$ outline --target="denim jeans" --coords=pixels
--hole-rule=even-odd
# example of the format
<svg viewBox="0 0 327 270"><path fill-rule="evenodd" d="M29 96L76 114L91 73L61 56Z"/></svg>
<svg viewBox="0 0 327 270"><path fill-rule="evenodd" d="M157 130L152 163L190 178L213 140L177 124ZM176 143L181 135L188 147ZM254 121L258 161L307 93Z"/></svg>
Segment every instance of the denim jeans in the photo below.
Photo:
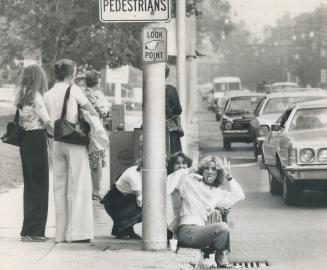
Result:
<svg viewBox="0 0 327 270"><path fill-rule="evenodd" d="M201 249L209 247L215 250L217 254L221 254L225 250L230 250L230 240L229 229L227 224L223 222L218 222L220 223L216 223L204 226L192 225L180 225L178 233L178 240L180 245L186 247Z"/></svg>

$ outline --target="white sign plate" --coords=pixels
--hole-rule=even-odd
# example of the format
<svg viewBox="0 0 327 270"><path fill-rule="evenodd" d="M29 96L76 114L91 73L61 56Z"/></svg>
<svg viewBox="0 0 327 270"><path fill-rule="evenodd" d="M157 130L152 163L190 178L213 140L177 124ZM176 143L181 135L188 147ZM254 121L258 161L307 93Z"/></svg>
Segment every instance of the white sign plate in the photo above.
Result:
<svg viewBox="0 0 327 270"><path fill-rule="evenodd" d="M129 67L130 66L126 65L119 68L113 69L111 69L107 68L106 81L108 83L115 83L126 84L128 83L129 75Z"/></svg>
<svg viewBox="0 0 327 270"><path fill-rule="evenodd" d="M99 0L99 16L101 22L153 22L168 21L170 18L170 0Z"/></svg>
<svg viewBox="0 0 327 270"><path fill-rule="evenodd" d="M166 62L167 60L167 29L165 28L143 28L143 45L142 43L143 51L143 62L145 63L149 63Z"/></svg>

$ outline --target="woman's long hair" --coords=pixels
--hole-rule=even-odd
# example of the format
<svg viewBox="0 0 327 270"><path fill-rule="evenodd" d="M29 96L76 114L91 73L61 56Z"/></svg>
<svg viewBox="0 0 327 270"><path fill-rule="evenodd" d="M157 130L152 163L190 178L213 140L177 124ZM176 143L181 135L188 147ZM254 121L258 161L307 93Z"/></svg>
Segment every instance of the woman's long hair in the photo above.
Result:
<svg viewBox="0 0 327 270"><path fill-rule="evenodd" d="M167 173L168 175L174 172L174 166L176 162L178 159L178 157L182 157L185 161L186 162L188 167L191 167L192 163L192 159L185 155L182 151L178 151L172 155L168 161L167 168Z"/></svg>
<svg viewBox="0 0 327 270"><path fill-rule="evenodd" d="M39 92L42 96L48 89L48 85L47 78L45 72L41 66L36 64L28 66L24 69L19 82L17 86L17 90L16 94L15 105L21 108L26 105L32 105L34 100L36 92Z"/></svg>

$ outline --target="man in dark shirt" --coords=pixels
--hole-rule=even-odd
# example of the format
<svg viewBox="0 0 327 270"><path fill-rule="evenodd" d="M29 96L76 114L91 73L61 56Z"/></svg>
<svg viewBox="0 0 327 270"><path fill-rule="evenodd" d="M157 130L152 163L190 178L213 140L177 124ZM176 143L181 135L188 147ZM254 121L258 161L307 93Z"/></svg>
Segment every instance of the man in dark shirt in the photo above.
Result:
<svg viewBox="0 0 327 270"><path fill-rule="evenodd" d="M182 107L181 107L177 90L173 85L166 84L165 91L165 107L166 125L169 133L170 145L170 155L182 150L180 138L183 134L180 123L180 116L182 112ZM166 80L169 75L169 67L170 66L166 65L165 74Z"/></svg>

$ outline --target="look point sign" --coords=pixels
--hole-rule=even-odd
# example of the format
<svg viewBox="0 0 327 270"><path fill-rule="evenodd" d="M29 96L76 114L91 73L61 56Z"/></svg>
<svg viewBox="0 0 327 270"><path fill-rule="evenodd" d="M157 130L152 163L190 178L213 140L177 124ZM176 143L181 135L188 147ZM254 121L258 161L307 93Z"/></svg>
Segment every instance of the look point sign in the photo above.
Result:
<svg viewBox="0 0 327 270"><path fill-rule="evenodd" d="M168 21L170 18L170 0L99 0L99 16L101 22L155 22Z"/></svg>

